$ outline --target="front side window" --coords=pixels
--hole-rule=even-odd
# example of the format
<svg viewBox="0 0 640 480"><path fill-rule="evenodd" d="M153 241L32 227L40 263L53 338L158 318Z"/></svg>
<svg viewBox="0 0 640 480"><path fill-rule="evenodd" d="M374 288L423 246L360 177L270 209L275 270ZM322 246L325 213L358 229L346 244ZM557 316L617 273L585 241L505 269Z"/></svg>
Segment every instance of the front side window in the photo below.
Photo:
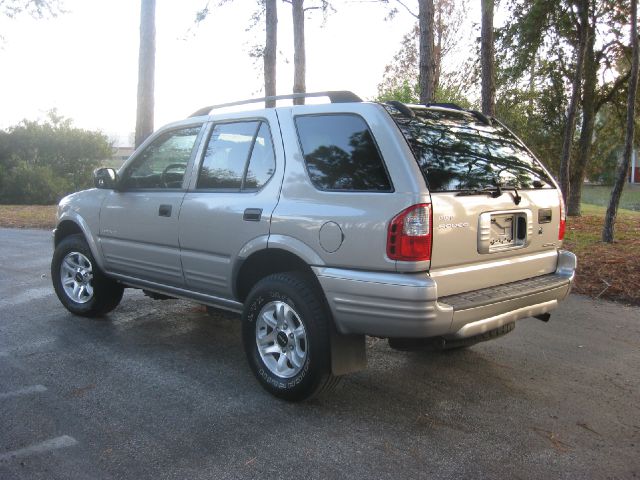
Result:
<svg viewBox="0 0 640 480"><path fill-rule="evenodd" d="M134 161L124 174L121 185L126 189L178 189L182 188L185 172L202 125L198 125L164 133L151 143Z"/></svg>
<svg viewBox="0 0 640 480"><path fill-rule="evenodd" d="M343 191L375 191L390 192L392 188L382 159L367 124L360 116L352 114L333 114L329 115L314 115L300 116L295 119L300 142L310 178L314 186L322 190Z"/></svg>
<svg viewBox="0 0 640 480"><path fill-rule="evenodd" d="M206 148L196 187L198 189L219 189L237 191L255 191L261 188L271 177L275 170L275 158L269 128L265 121L246 121L240 122L219 124L214 126Z"/></svg>

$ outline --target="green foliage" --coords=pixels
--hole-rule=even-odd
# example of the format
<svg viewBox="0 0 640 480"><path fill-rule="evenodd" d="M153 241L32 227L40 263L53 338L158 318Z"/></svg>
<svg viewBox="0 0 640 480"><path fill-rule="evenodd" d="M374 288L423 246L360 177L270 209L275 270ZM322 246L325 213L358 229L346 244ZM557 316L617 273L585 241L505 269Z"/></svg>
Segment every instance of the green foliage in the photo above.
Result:
<svg viewBox="0 0 640 480"><path fill-rule="evenodd" d="M405 103L415 104L419 104L419 86L417 81L411 84L408 80L404 80L400 85L384 89L380 89L378 95L374 100L380 102L385 102L393 100ZM443 103L454 103L459 105L464 108L476 108L465 94L463 87L452 82L441 82L436 90L435 97L436 102Z"/></svg>
<svg viewBox="0 0 640 480"><path fill-rule="evenodd" d="M435 101L441 103L453 103L467 109L479 109L478 105L471 101L466 94L466 88L465 88L459 84L451 82L445 82L441 81L435 93Z"/></svg>
<svg viewBox="0 0 640 480"><path fill-rule="evenodd" d="M508 6L510 19L497 33L498 99L498 116L504 119L551 169L555 173L558 169L571 85L575 71L576 53L580 29L575 0L509 0ZM595 114L603 106L616 104L624 105L620 87L626 83L624 73L629 68L620 61L626 57L623 41L623 31L629 17L627 3L614 0L589 0L589 27L596 36L587 65L593 65L598 70L584 73L580 108L584 107L586 83L585 79L590 73L599 80L588 93L595 101ZM598 115L594 135L586 129L585 138L595 138L590 158L578 158L578 148L574 145L573 164L585 160L587 177L603 179L607 169L614 168L612 150L622 142L616 132L619 127L610 114ZM577 143L582 128L586 128L581 111L573 143ZM605 135L600 136L598 129Z"/></svg>
<svg viewBox="0 0 640 480"><path fill-rule="evenodd" d="M63 196L71 192L90 187L92 183L92 173L102 160L112 157L112 145L103 133L75 128L70 120L60 116L54 111L50 111L47 121L43 122L25 120L5 131L0 131L0 203L27 204L42 204L55 203Z"/></svg>
<svg viewBox="0 0 640 480"><path fill-rule="evenodd" d="M496 116L514 131L544 164L552 173L557 174L562 150L562 140L565 119L564 114L566 107L567 100L563 86L563 80L559 76L558 72L553 70L552 63L548 61L540 61L535 68L536 73L528 85L513 83L505 84L500 88L496 106ZM534 70L530 66L530 72Z"/></svg>
<svg viewBox="0 0 640 480"><path fill-rule="evenodd" d="M53 204L57 202L68 188L68 184L63 178L57 177L51 168L47 166L30 166L23 162L8 173L3 180L1 199L2 203L13 204L39 204L44 205Z"/></svg>
<svg viewBox="0 0 640 480"><path fill-rule="evenodd" d="M417 81L411 84L408 80L404 80L400 85L391 86L386 89L379 89L378 95L375 99L375 101L384 102L395 100L401 102L414 104L419 103L419 94L418 89L419 87Z"/></svg>
<svg viewBox="0 0 640 480"><path fill-rule="evenodd" d="M622 106L613 103L601 109L596 120L592 160L587 168L587 178L594 182L606 185L613 185L618 165L622 157L625 138L625 132L626 112ZM634 147L640 150L640 135L636 135L634 139ZM636 126L636 131L640 131L640 117L636 116L635 120ZM640 108L640 96L636 101L636 109Z"/></svg>

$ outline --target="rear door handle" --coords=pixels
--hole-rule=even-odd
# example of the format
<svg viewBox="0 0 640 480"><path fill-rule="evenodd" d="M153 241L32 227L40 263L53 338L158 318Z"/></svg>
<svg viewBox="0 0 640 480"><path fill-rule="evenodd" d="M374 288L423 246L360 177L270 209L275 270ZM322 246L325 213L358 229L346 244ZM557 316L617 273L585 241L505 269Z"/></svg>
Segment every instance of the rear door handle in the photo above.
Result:
<svg viewBox="0 0 640 480"><path fill-rule="evenodd" d="M172 207L172 205L160 205L159 208L158 215L164 217L171 217Z"/></svg>
<svg viewBox="0 0 640 480"><path fill-rule="evenodd" d="M262 209L258 208L248 208L244 210L243 220L246 221L260 221L261 219Z"/></svg>

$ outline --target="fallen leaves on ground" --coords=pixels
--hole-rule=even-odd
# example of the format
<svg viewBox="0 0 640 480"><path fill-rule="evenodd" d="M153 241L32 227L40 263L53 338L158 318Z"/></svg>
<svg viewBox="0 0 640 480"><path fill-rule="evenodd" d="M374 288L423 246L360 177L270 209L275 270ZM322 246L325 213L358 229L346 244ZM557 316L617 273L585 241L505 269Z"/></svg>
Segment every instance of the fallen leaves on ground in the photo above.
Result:
<svg viewBox="0 0 640 480"><path fill-rule="evenodd" d="M615 242L611 244L601 242L601 235L604 219L602 215L585 215L581 217L572 217L568 219L568 229L564 247L578 255L578 267L573 291L596 298L602 298L640 305L640 215L621 215L617 217L615 232Z"/></svg>
<svg viewBox="0 0 640 480"><path fill-rule="evenodd" d="M41 229L51 229L55 228L56 205L0 205L0 227L8 228Z"/></svg>

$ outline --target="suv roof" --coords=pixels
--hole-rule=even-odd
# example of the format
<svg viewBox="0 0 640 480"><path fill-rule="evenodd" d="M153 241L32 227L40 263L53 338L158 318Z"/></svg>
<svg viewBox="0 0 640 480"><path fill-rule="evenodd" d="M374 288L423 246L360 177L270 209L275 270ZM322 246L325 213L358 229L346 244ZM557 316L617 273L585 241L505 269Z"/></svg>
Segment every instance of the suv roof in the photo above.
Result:
<svg viewBox="0 0 640 480"><path fill-rule="evenodd" d="M247 99L202 107L191 114L188 118L207 116L214 110L230 107L258 103L274 102L280 100L307 98L328 97L331 103L363 103L362 98L350 91L342 90L340 91L329 91L289 94ZM431 108L464 112L471 115L483 123L488 125L491 124L491 120L481 112L464 108L457 104L448 102L444 103L432 102L425 104L410 104L398 101L393 100L385 102L377 102L393 106L402 114L409 117L415 117L414 109L420 109Z"/></svg>

